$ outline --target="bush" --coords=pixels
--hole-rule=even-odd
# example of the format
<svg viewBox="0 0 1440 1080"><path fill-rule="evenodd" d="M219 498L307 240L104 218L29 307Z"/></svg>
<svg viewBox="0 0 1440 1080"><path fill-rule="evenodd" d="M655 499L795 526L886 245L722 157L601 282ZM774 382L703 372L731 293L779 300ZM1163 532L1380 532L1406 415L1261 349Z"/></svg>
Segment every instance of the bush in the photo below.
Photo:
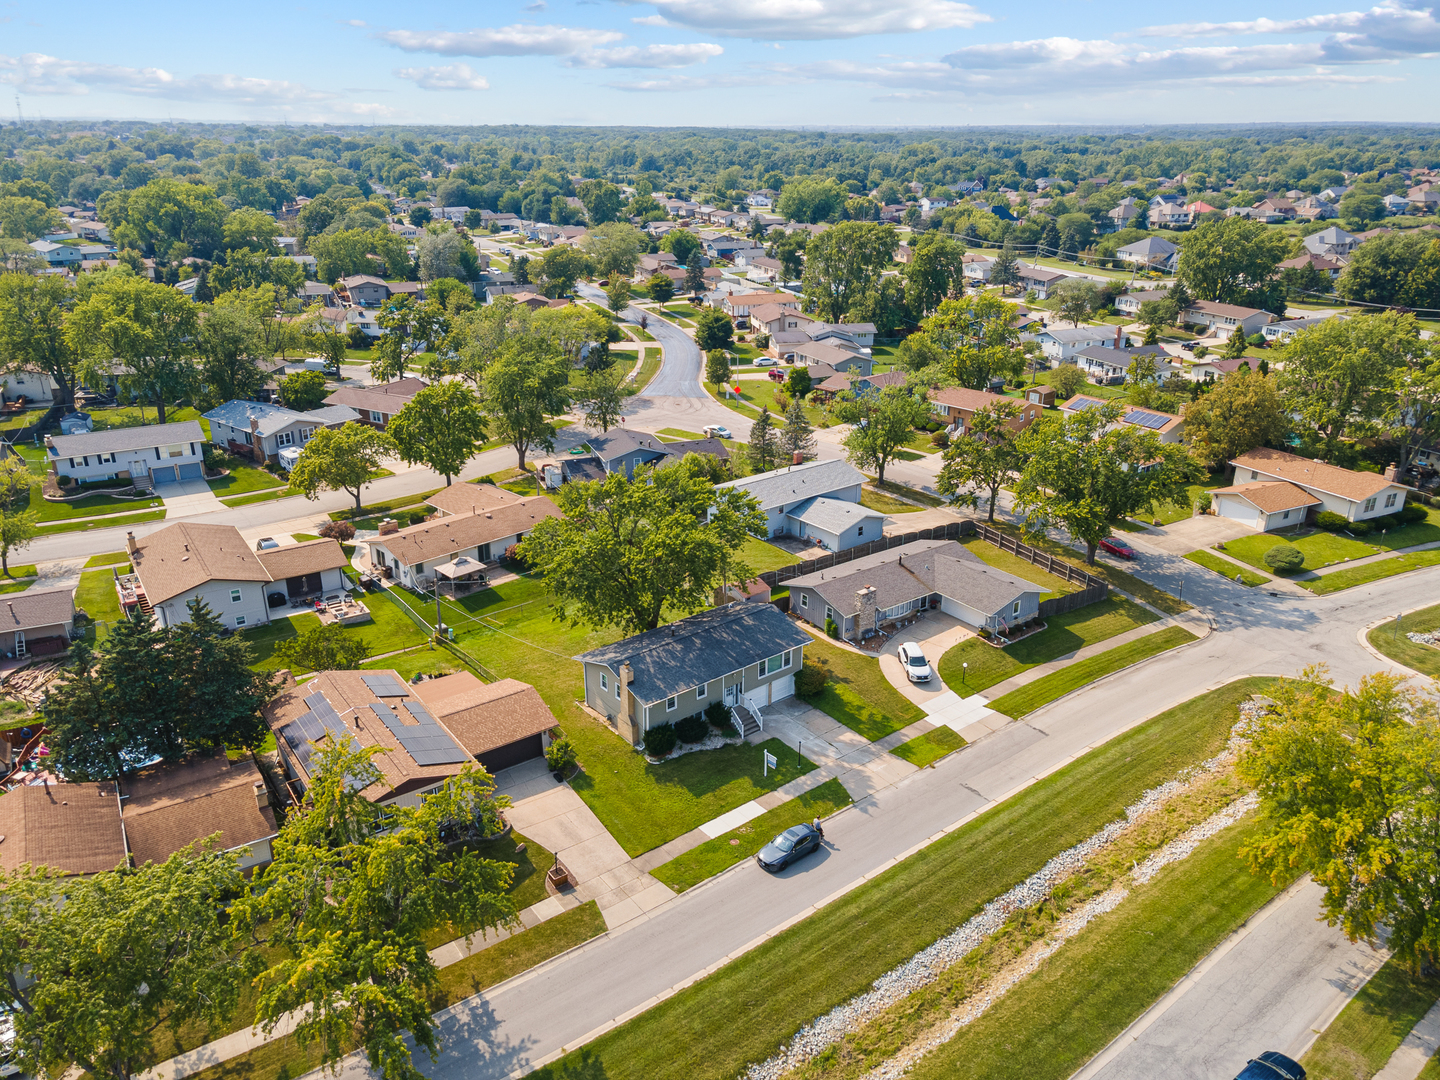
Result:
<svg viewBox="0 0 1440 1080"><path fill-rule="evenodd" d="M682 719L675 724L675 733L680 741L689 744L701 742L709 735L709 725L702 714L698 713Z"/></svg>
<svg viewBox="0 0 1440 1080"><path fill-rule="evenodd" d="M1257 333L1250 336L1246 339L1247 345L1259 348L1266 346L1266 340L1263 334Z"/></svg>
<svg viewBox="0 0 1440 1080"><path fill-rule="evenodd" d="M796 673L794 685L796 694L802 698L809 699L819 695L823 690L828 677L824 668L817 664L805 661L800 672Z"/></svg>
<svg viewBox="0 0 1440 1080"><path fill-rule="evenodd" d="M1428 514L1425 507L1411 503L1404 506L1395 516L1405 525L1416 524L1427 520Z"/></svg>
<svg viewBox="0 0 1440 1080"><path fill-rule="evenodd" d="M950 435L946 432L942 430L933 433L930 437L930 441L932 445L942 450L948 447L950 443Z"/></svg>
<svg viewBox="0 0 1440 1080"><path fill-rule="evenodd" d="M1304 554L1294 545L1283 543L1270 548L1266 553L1263 560L1267 567L1278 573L1290 573L1300 569L1304 561Z"/></svg>
<svg viewBox="0 0 1440 1080"><path fill-rule="evenodd" d="M1349 522L1347 531L1352 535L1358 537L1367 535L1374 531L1374 525L1368 521Z"/></svg>
<svg viewBox="0 0 1440 1080"><path fill-rule="evenodd" d="M824 627L825 633L832 638L839 638L839 628L833 619L827 617Z"/></svg>
<svg viewBox="0 0 1440 1080"><path fill-rule="evenodd" d="M57 475L57 484L61 489L68 487L72 483L72 479L69 475L63 474Z"/></svg>
<svg viewBox="0 0 1440 1080"><path fill-rule="evenodd" d="M1212 508L1213 502L1213 497L1209 491L1202 491L1197 500L1199 510L1203 513L1207 512Z"/></svg>
<svg viewBox="0 0 1440 1080"><path fill-rule="evenodd" d="M225 454L212 446L206 445L203 454L204 468L209 472L214 473L219 471L225 467L227 458Z"/></svg>
<svg viewBox="0 0 1440 1080"><path fill-rule="evenodd" d="M1391 515L1387 515L1368 520L1373 529L1385 531L1398 527L1400 523L1398 516Z"/></svg>
<svg viewBox="0 0 1440 1080"><path fill-rule="evenodd" d="M729 708L722 702L717 701L709 705L704 712L704 717L709 724L719 729L732 726Z"/></svg>
<svg viewBox="0 0 1440 1080"><path fill-rule="evenodd" d="M527 568L528 564L521 553L521 546L518 542L508 546L503 553L503 558L508 561L522 568Z"/></svg>
<svg viewBox="0 0 1440 1080"><path fill-rule="evenodd" d="M674 725L666 723L649 729L643 736L643 745L645 753L651 757L658 758L663 758L674 750L678 742L678 736Z"/></svg>
<svg viewBox="0 0 1440 1080"><path fill-rule="evenodd" d="M354 525L347 521L331 521L320 527L317 534L323 537L331 538L343 543L351 541L355 537L356 529Z"/></svg>
<svg viewBox="0 0 1440 1080"><path fill-rule="evenodd" d="M1321 511L1316 515L1315 523L1318 527L1327 531L1336 532L1344 529L1350 524L1343 515L1330 511Z"/></svg>
<svg viewBox="0 0 1440 1080"><path fill-rule="evenodd" d="M567 773L577 764L577 754L575 748L568 738L562 737L552 740L545 752L546 762L552 772Z"/></svg>

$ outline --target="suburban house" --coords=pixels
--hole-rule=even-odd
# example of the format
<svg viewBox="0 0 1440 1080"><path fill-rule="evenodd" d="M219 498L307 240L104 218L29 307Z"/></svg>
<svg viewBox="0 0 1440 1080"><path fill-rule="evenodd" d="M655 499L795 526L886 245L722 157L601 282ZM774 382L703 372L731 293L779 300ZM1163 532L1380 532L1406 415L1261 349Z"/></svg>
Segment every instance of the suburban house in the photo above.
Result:
<svg viewBox="0 0 1440 1080"><path fill-rule="evenodd" d="M1283 343L1300 332L1320 325L1329 319L1336 318L1344 321L1346 317L1335 312L1318 312L1303 318L1289 319L1267 323L1261 331L1267 342L1276 343Z"/></svg>
<svg viewBox="0 0 1440 1080"><path fill-rule="evenodd" d="M1344 258L1349 256L1360 243L1356 236L1337 226L1331 226L1322 231L1305 237L1302 242L1307 251L1315 255L1333 258Z"/></svg>
<svg viewBox="0 0 1440 1080"><path fill-rule="evenodd" d="M988 284L995 261L993 257L971 252L967 252L962 258L962 273L966 279Z"/></svg>
<svg viewBox="0 0 1440 1080"><path fill-rule="evenodd" d="M1148 237L1116 250L1116 257L1123 261L1144 269L1173 270L1176 265L1179 248L1171 242L1159 237Z"/></svg>
<svg viewBox="0 0 1440 1080"><path fill-rule="evenodd" d="M1393 514L1405 506L1406 487L1379 474L1354 471L1269 448L1257 448L1231 461L1234 471L1234 486L1212 490L1215 513L1265 531L1302 522L1310 509L1335 512L1352 522Z"/></svg>
<svg viewBox="0 0 1440 1080"><path fill-rule="evenodd" d="M487 509L521 502L527 497L490 483L456 482L426 498L425 503L435 509L442 517L474 513L483 508Z"/></svg>
<svg viewBox="0 0 1440 1080"><path fill-rule="evenodd" d="M1157 377L1163 378L1176 370L1167 352L1157 345L1126 348L1116 348L1108 346L1091 346L1073 353L1071 359L1079 368L1097 382L1123 382L1131 364L1137 357L1149 355L1155 357Z"/></svg>
<svg viewBox="0 0 1440 1080"><path fill-rule="evenodd" d="M346 294L350 303L363 306L377 306L388 300L391 294L389 285L381 278L369 275L355 275L341 278L337 281L337 287Z"/></svg>
<svg viewBox="0 0 1440 1080"><path fill-rule="evenodd" d="M47 240L41 239L30 242L29 247L35 251L50 267L65 267L79 264L82 260L82 253L78 246L54 242Z"/></svg>
<svg viewBox="0 0 1440 1080"><path fill-rule="evenodd" d="M20 369L0 376L0 401L11 402L23 400L28 407L48 407L53 404L58 388L51 377L44 373L34 370Z"/></svg>
<svg viewBox="0 0 1440 1080"><path fill-rule="evenodd" d="M865 475L844 460L816 460L722 483L715 487L741 490L754 497L767 517L767 536L792 536L802 539L818 539L832 550L841 550L879 538L883 533L883 514L854 512L842 517L839 508L822 505L817 512L815 504L846 503L859 505ZM843 521L846 526L842 532L834 531ZM808 515L813 523L803 520Z"/></svg>
<svg viewBox="0 0 1440 1080"><path fill-rule="evenodd" d="M648 730L695 714L718 702L734 709L744 735L760 727L759 709L794 695L794 675L802 668L804 648L812 637L769 603L739 602L708 610L575 657L583 665L586 706L605 719L630 743L638 745Z"/></svg>
<svg viewBox="0 0 1440 1080"><path fill-rule="evenodd" d="M179 522L138 539L130 532L126 543L134 573L116 580L123 607L153 614L160 626L177 625L189 621L188 602L202 599L225 626L238 627L261 625L270 622L269 593L281 592L286 598L313 595L343 588L343 568L350 564L336 540L323 538L260 552L253 551L234 526Z"/></svg>
<svg viewBox="0 0 1440 1080"><path fill-rule="evenodd" d="M1071 360L1081 350L1097 346L1116 346L1120 343L1123 333L1120 328L1111 326L1087 326L1076 327L1046 327L1035 333L1033 340L1040 345L1042 354L1050 360L1052 367Z"/></svg>
<svg viewBox="0 0 1440 1080"><path fill-rule="evenodd" d="M677 460L689 453L709 454L724 462L729 461L729 450L721 440L712 438L667 442L652 434L624 428L613 428L609 432L589 436L588 443L592 452L588 457L597 463L603 475L622 471L628 479L633 479L635 469L644 466L657 466L669 460Z"/></svg>
<svg viewBox="0 0 1440 1080"><path fill-rule="evenodd" d="M1129 315L1138 316L1142 304L1151 301L1162 301L1168 298L1168 290L1143 290L1145 291L1128 292L1117 297L1115 301L1115 306L1117 310Z"/></svg>
<svg viewBox="0 0 1440 1080"><path fill-rule="evenodd" d="M937 415L948 424L952 436L966 434L975 412L1003 401L1019 407L1019 413L1006 424L1014 431L1023 430L1042 414L1043 408L1041 404L1029 402L1018 402L1013 398L993 393L965 388L945 388L929 392L929 399Z"/></svg>
<svg viewBox="0 0 1440 1080"><path fill-rule="evenodd" d="M1138 202L1132 197L1126 195L1117 206L1106 213L1111 222L1110 231L1119 231L1129 227L1133 220L1140 212Z"/></svg>
<svg viewBox="0 0 1440 1080"><path fill-rule="evenodd" d="M873 372L873 359L868 350L851 345L839 337L822 340L808 340L794 344L787 349L794 363L809 366L827 366L835 371L867 376Z"/></svg>
<svg viewBox="0 0 1440 1080"><path fill-rule="evenodd" d="M1038 299L1044 300L1048 298L1051 290L1067 279L1068 275L1059 272L1022 264L1017 266L1017 281L1020 288L1028 292L1033 291Z"/></svg>
<svg viewBox="0 0 1440 1080"><path fill-rule="evenodd" d="M1308 251L1295 258L1286 260L1279 263L1276 270L1283 271L1287 269L1303 270L1306 266L1312 266L1317 270L1329 277L1332 281L1337 279L1345 264L1326 255L1319 255Z"/></svg>
<svg viewBox="0 0 1440 1080"><path fill-rule="evenodd" d="M1295 205L1289 198L1279 197L1273 197L1258 202L1252 207L1258 219L1268 224L1275 224L1294 219L1297 213Z"/></svg>
<svg viewBox="0 0 1440 1080"><path fill-rule="evenodd" d="M891 371L875 375L864 376L839 373L829 376L822 381L812 385L812 392L818 393L822 401L828 401L836 394L849 391L858 395L880 390L890 386L906 386L908 379L902 371Z"/></svg>
<svg viewBox="0 0 1440 1080"><path fill-rule="evenodd" d="M41 589L30 589L8 595L0 607L0 654L7 659L23 659L29 656L57 655L68 649L74 625L74 586Z"/></svg>
<svg viewBox="0 0 1440 1080"><path fill-rule="evenodd" d="M519 542L543 519L561 516L558 507L546 496L531 496L516 502L477 508L469 513L452 514L402 529L394 528L394 523L382 523L380 534L368 541L371 564L387 576L412 589L423 590L431 587L436 572L463 559L483 564L498 560L510 546Z"/></svg>
<svg viewBox="0 0 1440 1080"><path fill-rule="evenodd" d="M226 447L233 453L249 455L260 461L278 461L283 451L303 447L319 428L337 428L360 417L352 407L334 405L308 412L300 412L274 404L236 399L227 402L204 414L211 425L211 441Z"/></svg>
<svg viewBox="0 0 1440 1080"><path fill-rule="evenodd" d="M1267 311L1209 301L1196 301L1179 314L1182 323L1195 325L1213 334L1218 340L1227 340L1237 329L1247 338L1261 331L1264 326L1275 318Z"/></svg>
<svg viewBox="0 0 1440 1080"><path fill-rule="evenodd" d="M199 422L193 421L86 432L82 434L46 436L50 467L58 475L66 475L78 482L128 478L134 481L160 483L203 478L205 436Z"/></svg>
<svg viewBox="0 0 1440 1080"><path fill-rule="evenodd" d="M989 566L957 541L933 540L914 542L789 580L792 613L820 627L833 619L843 639L863 641L882 626L915 612L936 607L971 627L996 631L1037 618L1042 587Z"/></svg>
<svg viewBox="0 0 1440 1080"><path fill-rule="evenodd" d="M287 781L298 802L313 782L313 753L320 746L344 743L356 748L378 748L373 760L382 777L363 791L364 797L380 805L418 807L425 795L434 793L475 762L493 771L542 755L556 720L533 686L507 678L487 686L467 671L409 684L394 670L322 672L298 687L289 671L282 672L283 686L263 711L274 734Z"/></svg>
<svg viewBox="0 0 1440 1080"><path fill-rule="evenodd" d="M1154 410L1130 407L1120 418L1119 422L1141 427L1158 435L1162 443L1179 443L1183 435L1183 417ZM1073 413L1083 409L1098 408L1106 404L1104 400L1076 395L1066 401L1062 407L1064 411Z"/></svg>
<svg viewBox="0 0 1440 1080"><path fill-rule="evenodd" d="M323 403L328 406L344 406L354 410L361 421L383 430L387 427L390 421L417 393L428 385L423 379L407 376L389 382L360 387L339 386L325 398Z"/></svg>
<svg viewBox="0 0 1440 1080"><path fill-rule="evenodd" d="M800 298L792 294L778 291L772 292L733 293L725 298L720 306L735 320L748 320L751 309L767 305L776 305L783 308L792 308L798 311L800 307Z"/></svg>

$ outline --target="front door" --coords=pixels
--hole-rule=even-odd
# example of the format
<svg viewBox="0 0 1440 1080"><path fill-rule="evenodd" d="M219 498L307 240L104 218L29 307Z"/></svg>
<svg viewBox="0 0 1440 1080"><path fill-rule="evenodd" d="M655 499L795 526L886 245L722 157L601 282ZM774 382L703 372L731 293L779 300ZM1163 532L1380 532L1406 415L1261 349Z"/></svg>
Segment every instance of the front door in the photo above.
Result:
<svg viewBox="0 0 1440 1080"><path fill-rule="evenodd" d="M741 686L737 684L736 685L726 686L724 694L724 702L726 706L732 707L739 703L741 696Z"/></svg>
<svg viewBox="0 0 1440 1080"><path fill-rule="evenodd" d="M129 470L132 479L136 478L140 478L148 475L148 468L145 461L142 460L138 461L131 461L129 464Z"/></svg>

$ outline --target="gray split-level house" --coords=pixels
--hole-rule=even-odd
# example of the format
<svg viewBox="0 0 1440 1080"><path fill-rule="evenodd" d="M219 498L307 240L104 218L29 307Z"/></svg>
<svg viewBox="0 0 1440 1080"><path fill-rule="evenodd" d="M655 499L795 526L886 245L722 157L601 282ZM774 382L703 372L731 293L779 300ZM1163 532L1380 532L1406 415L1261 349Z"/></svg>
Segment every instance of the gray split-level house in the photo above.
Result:
<svg viewBox="0 0 1440 1080"><path fill-rule="evenodd" d="M702 712L717 701L735 709L747 734L751 729L746 712L758 717L761 708L794 695L794 675L802 667L804 646L812 641L810 635L769 603L738 602L709 610L575 657L584 667L585 704L612 723L621 736L637 746L649 729Z"/></svg>
<svg viewBox="0 0 1440 1080"><path fill-rule="evenodd" d="M788 536L818 542L828 550L839 551L882 538L884 514L860 505L865 475L844 460L815 460L715 485L718 489L737 489L754 497L766 515L766 536Z"/></svg>

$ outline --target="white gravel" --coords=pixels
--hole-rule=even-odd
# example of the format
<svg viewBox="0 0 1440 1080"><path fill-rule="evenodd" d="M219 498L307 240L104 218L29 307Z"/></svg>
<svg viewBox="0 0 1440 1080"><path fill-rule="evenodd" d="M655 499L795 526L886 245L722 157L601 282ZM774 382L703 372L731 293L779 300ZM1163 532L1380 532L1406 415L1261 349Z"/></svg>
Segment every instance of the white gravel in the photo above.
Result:
<svg viewBox="0 0 1440 1080"><path fill-rule="evenodd" d="M1413 632L1407 632L1406 636L1412 642L1419 644L1428 645L1434 647L1440 647L1440 631L1427 633Z"/></svg>
<svg viewBox="0 0 1440 1080"><path fill-rule="evenodd" d="M1195 781L1233 763L1251 723L1269 707L1263 699L1241 704L1241 721L1235 725L1226 748L1215 757L1142 794L1125 812L1125 818L1108 824L1094 834L1048 861L1040 870L993 901L963 925L876 979L870 990L856 996L800 1029L786 1046L766 1061L747 1067L743 1080L775 1080L811 1059L916 991L930 984L996 932L1015 911L1041 903L1058 883L1083 867L1089 858L1115 841L1138 818L1185 791ZM1229 820L1220 820L1232 810L1229 806L1146 860L1147 880L1162 866L1188 855L1201 840L1226 826L1254 806L1253 801ZM1117 886L1070 913L1047 938L1057 946L1104 910L1110 910L1126 896L1123 888ZM972 1022L1016 980L1011 980L1003 989L987 988L983 997L967 1001L966 1010L973 1010L982 999L988 1003L964 1023ZM949 1039L965 1024L956 1022L949 1034L931 1044L931 1048ZM1062 935L1061 928L1078 919L1074 931ZM875 1078L900 1075L876 1070ZM1150 868L1150 863L1170 853L1167 859ZM1037 967L1047 953L1035 960Z"/></svg>

